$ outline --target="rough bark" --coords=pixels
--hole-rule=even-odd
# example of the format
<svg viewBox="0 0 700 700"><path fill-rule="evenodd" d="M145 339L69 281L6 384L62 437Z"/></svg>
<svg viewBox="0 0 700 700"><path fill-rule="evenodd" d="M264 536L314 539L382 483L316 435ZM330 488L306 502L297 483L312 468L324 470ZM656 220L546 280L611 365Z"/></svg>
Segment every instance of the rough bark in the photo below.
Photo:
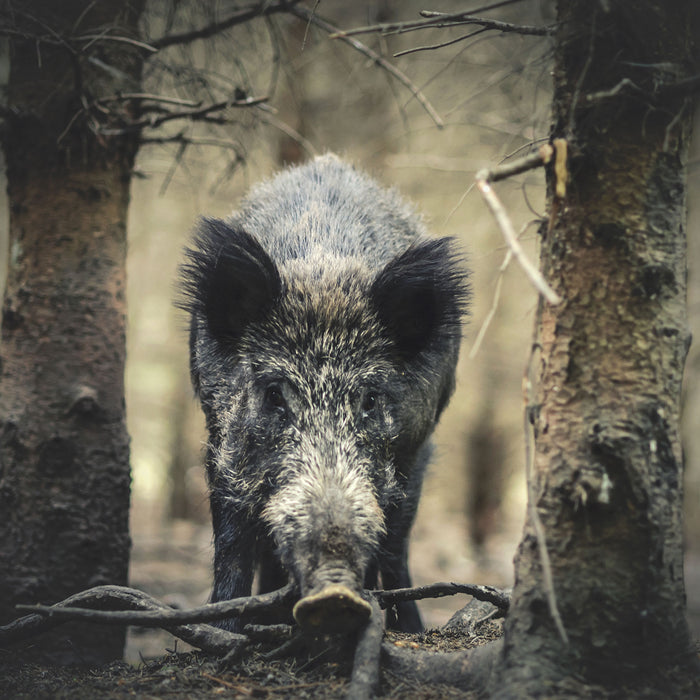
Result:
<svg viewBox="0 0 700 700"><path fill-rule="evenodd" d="M140 2L67 0L56 3L36 1L4 8L3 23L17 22L20 30L12 41L8 102L11 112L4 129L10 209L10 261L3 309L0 378L0 622L15 618L15 603L53 602L97 584L126 584L128 561L129 452L124 409L126 219L130 176L136 146L135 139L110 139L94 134L87 119L72 119L87 99L134 87L140 75L141 57L136 49L115 41L71 42L71 34L133 34ZM100 662L122 655L123 634L77 624L34 641L30 653L37 658L63 662Z"/></svg>
<svg viewBox="0 0 700 700"><path fill-rule="evenodd" d="M679 435L679 396L684 362L689 342L685 305L685 161L692 111L685 80L698 72L696 0L643 0L591 3L586 0L560 0L556 49L553 137L569 140L569 182L565 196L557 196L550 172L549 221L542 233L542 268L548 281L564 301L559 305L539 304L533 367L537 387L531 411L535 440L532 494L543 531L552 572L552 592L569 644L554 624L534 521L529 517L516 557L516 585L505 629L504 656L494 692L495 697L530 697L547 687L547 696L571 695L573 680L612 686L657 678L674 666L690 668L694 661L685 616L681 525L682 457Z"/></svg>

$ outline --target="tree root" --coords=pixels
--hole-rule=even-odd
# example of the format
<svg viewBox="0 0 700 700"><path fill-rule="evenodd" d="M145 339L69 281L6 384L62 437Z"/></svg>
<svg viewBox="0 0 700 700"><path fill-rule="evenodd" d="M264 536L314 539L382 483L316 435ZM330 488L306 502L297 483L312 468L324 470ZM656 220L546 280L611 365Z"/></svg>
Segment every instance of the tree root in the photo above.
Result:
<svg viewBox="0 0 700 700"><path fill-rule="evenodd" d="M383 642L381 648L381 659L383 668L394 675L406 680L412 680L422 683L439 683L456 687L465 690L483 691L486 687L493 668L502 648L502 639L466 650L455 652L432 652L400 648L389 642Z"/></svg>
<svg viewBox="0 0 700 700"><path fill-rule="evenodd" d="M346 696L347 700L362 700L373 696L378 688L380 675L380 651L382 644L384 630L383 617L379 605L373 597L369 599L372 607L371 616L363 630L359 633L354 658L349 690Z"/></svg>

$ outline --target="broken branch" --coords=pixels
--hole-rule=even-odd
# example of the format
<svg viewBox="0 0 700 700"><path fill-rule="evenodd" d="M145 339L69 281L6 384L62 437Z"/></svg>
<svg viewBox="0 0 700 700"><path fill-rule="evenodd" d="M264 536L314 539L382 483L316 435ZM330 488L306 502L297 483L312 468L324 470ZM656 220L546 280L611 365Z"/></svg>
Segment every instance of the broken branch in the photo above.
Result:
<svg viewBox="0 0 700 700"><path fill-rule="evenodd" d="M289 13L317 26L327 33L333 38L337 38L346 43L370 59L377 65L385 70L408 89L429 115L438 128L443 128L445 124L435 109L423 94L402 71L364 44L347 36L336 27L306 8L294 6L288 8Z"/></svg>
<svg viewBox="0 0 700 700"><path fill-rule="evenodd" d="M18 609L30 611L42 616L77 619L104 624L135 625L154 627L170 626L196 622L205 622L244 615L290 603L295 589L289 584L279 590L264 594L207 604L190 610L176 610L159 603L155 606L145 610L98 610L73 606L62 603L53 606L41 605L17 605ZM143 592L137 591L140 596L147 596ZM135 589L125 589L131 592Z"/></svg>
<svg viewBox="0 0 700 700"><path fill-rule="evenodd" d="M506 178L549 163L554 153L554 148L548 144L544 144L534 153L512 162L497 167L491 170L485 169L478 172L476 176L476 185L493 215L505 239L513 254L538 292L543 295L548 302L553 305L561 303L562 299L547 283L538 269L530 262L520 244L509 216L491 184Z"/></svg>
<svg viewBox="0 0 700 700"><path fill-rule="evenodd" d="M372 591L380 606L384 609L395 603L404 601L443 597L461 593L470 595L479 600L491 603L503 611L508 610L510 603L510 597L508 593L491 586L442 582L419 587L388 590Z"/></svg>

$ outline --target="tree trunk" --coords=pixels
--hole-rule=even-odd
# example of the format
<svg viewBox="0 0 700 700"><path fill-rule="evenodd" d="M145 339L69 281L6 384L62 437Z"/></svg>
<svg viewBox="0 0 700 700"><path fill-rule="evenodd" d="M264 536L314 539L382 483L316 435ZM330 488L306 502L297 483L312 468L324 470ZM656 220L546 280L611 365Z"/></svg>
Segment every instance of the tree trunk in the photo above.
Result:
<svg viewBox="0 0 700 700"><path fill-rule="evenodd" d="M70 44L70 34L134 34L139 2L64 0L58 4L38 1L22 3L21 11L2 19L34 22L20 26L26 37L35 31L50 40L23 39L12 42L8 102L13 114L6 124L4 145L7 163L10 216L10 262L3 310L0 382L0 623L17 617L16 603L51 603L96 584L126 584L128 563L129 452L124 409L126 219L131 169L136 148L136 139L96 137L87 118L73 119L86 100L123 90L133 91L140 76L141 56L133 47L120 42L94 41L89 62L85 41ZM124 631L75 624L31 641L31 657L60 662L100 662L122 656ZM53 36L66 37L66 41L52 42Z"/></svg>
<svg viewBox="0 0 700 700"><path fill-rule="evenodd" d="M555 193L554 173L549 173L549 221L542 233L542 268L550 284L565 300L556 307L540 302L533 362L536 397L529 409L536 441L530 493L542 528L529 516L516 557L516 586L506 626L503 662L496 697L530 697L545 688L548 698L575 694L577 681L615 687L636 682L652 683L674 666L691 668L694 662L685 615L682 539L682 456L679 435L679 400L684 361L689 343L685 305L685 162L692 112L683 81L697 73L698 47L690 45L698 38L697 0L635 0L591 3L587 0L559 0L556 51L553 138L565 138L569 145L569 181L565 195ZM540 548L545 543L551 570L551 597ZM556 626L556 608L564 633Z"/></svg>

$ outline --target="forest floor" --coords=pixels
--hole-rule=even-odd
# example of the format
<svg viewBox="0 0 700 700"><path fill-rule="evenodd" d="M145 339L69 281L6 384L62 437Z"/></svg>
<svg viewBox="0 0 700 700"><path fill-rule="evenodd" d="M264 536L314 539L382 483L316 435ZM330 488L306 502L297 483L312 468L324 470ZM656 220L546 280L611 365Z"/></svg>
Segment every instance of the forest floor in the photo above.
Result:
<svg viewBox="0 0 700 700"><path fill-rule="evenodd" d="M133 665L121 661L97 668L63 668L32 665L21 666L12 670L0 664L0 696L4 698L60 700L83 700L127 698L190 698L197 700L204 698L301 698L316 699L345 697L348 690L352 656L347 647L335 649L326 638L314 651L281 659L267 660L263 654L270 651L269 646L257 645L244 658L233 664L196 652L168 653L155 660ZM476 698L475 694L440 684L421 684L383 672L378 697L416 700L446 698ZM474 638L466 639L462 634L434 630L421 635L387 633L387 640L399 648L438 651L454 651L476 643ZM491 636L495 638L500 635L500 625L494 623ZM483 643L489 640L483 635L479 641Z"/></svg>
<svg viewBox="0 0 700 700"><path fill-rule="evenodd" d="M253 645L243 657L231 663L197 652L165 631L133 627L128 632L125 660L97 668L66 668L22 663L21 657L0 654L0 698L91 700L95 698L268 698L342 698L347 694L352 661L352 645L339 646L330 637L314 641L310 647L286 657L272 659L264 657L280 642ZM140 525L134 529L131 584L180 609L205 603L210 585L210 526L181 522L167 529ZM501 635L502 620L490 619L474 630L438 628L470 598L460 596L420 602L427 630L424 634L386 633L386 642L404 651L458 651L492 641ZM441 684L421 684L383 670L378 697L415 700L439 698L476 698L476 694ZM483 556L477 568L464 572L448 567L441 579L508 587L508 567L494 560L493 550L490 557ZM700 557L688 556L686 578L690 624L696 638L700 639ZM630 689L610 695L601 688L590 688L590 698L671 697L651 688ZM425 584L436 563L422 565L422 555L413 566L416 583ZM700 698L700 686L689 678L686 693L681 689L673 698ZM425 544L427 557L433 549L418 539L415 550L420 554ZM496 549L509 549L511 542L495 543ZM149 519L149 514L136 510L137 517Z"/></svg>

